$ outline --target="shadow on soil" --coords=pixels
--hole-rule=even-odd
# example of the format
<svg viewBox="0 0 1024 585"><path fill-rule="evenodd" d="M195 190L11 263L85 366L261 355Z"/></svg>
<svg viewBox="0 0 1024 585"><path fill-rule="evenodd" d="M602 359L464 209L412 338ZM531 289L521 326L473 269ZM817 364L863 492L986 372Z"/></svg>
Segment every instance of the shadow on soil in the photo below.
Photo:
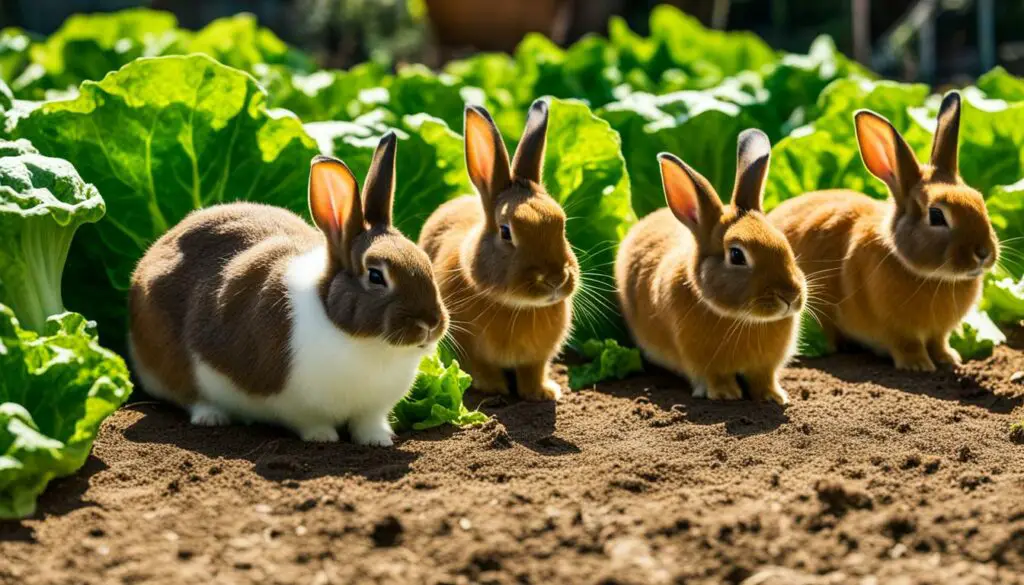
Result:
<svg viewBox="0 0 1024 585"><path fill-rule="evenodd" d="M936 372L913 372L897 370L893 365L890 358L878 356L870 352L857 351L850 353L843 353L821 358L801 360L790 367L818 370L849 384L871 384L886 389L900 391L982 408L994 413L1007 414L1024 404L1024 396L999 394L994 394L994 384L983 375L985 361L972 361L956 370L941 368Z"/></svg>
<svg viewBox="0 0 1024 585"><path fill-rule="evenodd" d="M90 455L81 469L73 475L53 480L37 501L37 510L30 520L41 520L53 516L63 516L75 510L95 505L84 500L84 495L89 487L92 476L106 469L107 465L94 455ZM34 543L36 539L32 528L23 521L0 521L0 542L21 542Z"/></svg>
<svg viewBox="0 0 1024 585"><path fill-rule="evenodd" d="M739 437L755 435L770 432L789 421L785 408L770 402L757 402L747 399L736 401L713 401L702 398L693 398L691 389L687 381L669 372L651 364L645 363L645 374L624 380L597 384L593 391L623 398L630 398L639 403L649 402L661 410L681 417L688 422L700 425L711 425L724 423L728 433Z"/></svg>
<svg viewBox="0 0 1024 585"><path fill-rule="evenodd" d="M213 458L242 459L252 463L257 474L271 481L303 480L326 476L358 475L373 481L391 482L401 479L410 471L410 465L419 455L401 450L401 444L409 435L400 435L394 448L378 448L353 445L344 434L339 443L306 443L286 429L267 425L234 425L223 427L199 427L191 425L185 412L172 406L156 402L138 402L127 407L145 415L124 431L125 438L136 443L169 444ZM433 429L416 435L417 439L442 439L447 431L443 429Z"/></svg>
<svg viewBox="0 0 1024 585"><path fill-rule="evenodd" d="M509 439L540 455L557 456L579 453L580 449L576 444L555 435L556 402L526 402L514 396L508 397L490 395L471 390L466 395L464 400L469 408L478 408L501 423L508 432Z"/></svg>

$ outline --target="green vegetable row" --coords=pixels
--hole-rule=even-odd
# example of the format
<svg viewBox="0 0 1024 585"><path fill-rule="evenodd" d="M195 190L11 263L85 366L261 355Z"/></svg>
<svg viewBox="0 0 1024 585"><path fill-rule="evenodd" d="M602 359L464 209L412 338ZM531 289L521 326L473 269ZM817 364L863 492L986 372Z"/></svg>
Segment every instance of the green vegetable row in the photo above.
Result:
<svg viewBox="0 0 1024 585"><path fill-rule="evenodd" d="M48 380L51 369L27 350L0 352L0 516L26 514L48 479L77 470L102 418L124 400L131 389L120 357L99 347L91 329L75 326L80 345L65 349L53 324L80 321L66 306L97 322L104 345L123 350L129 273L146 248L190 211L225 201L250 200L280 205L305 216L309 160L320 151L343 158L360 178L365 175L377 139L392 128L399 136L395 224L414 239L428 215L443 201L473 191L466 175L461 132L465 104L486 105L510 144L518 140L529 104L539 96L552 96L545 179L548 190L566 208L568 237L577 249L585 277L575 308L574 343L593 363L571 370L571 386L580 387L639 369L639 354L612 341L626 339L614 298L611 266L617 243L637 219L664 205L655 153L672 151L706 176L720 193L731 192L737 134L748 126L762 128L775 143L766 197L767 207L808 190L843 186L883 197L882 185L868 176L856 153L852 111L867 106L890 118L916 149L926 150L938 101L926 87L880 81L839 53L829 37L817 39L806 54L779 54L753 35L711 31L675 9L661 6L652 13L649 37L636 36L621 20L611 21L609 38L589 37L564 50L539 35L529 35L512 55L483 54L449 64L440 74L414 64L397 69L371 62L343 71L317 70L311 59L286 45L247 14L220 20L195 33L180 28L170 14L145 10L75 17L44 40L10 28L0 32L0 113L5 141L0 149L0 303L12 308L24 330L15 325L10 309L0 309L8 324L1 348L46 346L79 371L76 383ZM1002 336L994 323L1024 318L1022 165L1024 161L1024 81L995 69L965 91L961 163L964 178L984 193L1007 258L990 280L982 303L954 336L954 344L966 357L985 355ZM468 380L457 367L428 359L409 397L392 414L401 429L478 422L461 402ZM94 390L117 387L104 410L88 407ZM41 460L24 449L42 436L55 456ZM806 328L802 348L815 355L814 327ZM30 387L21 381L27 376L40 376Z"/></svg>

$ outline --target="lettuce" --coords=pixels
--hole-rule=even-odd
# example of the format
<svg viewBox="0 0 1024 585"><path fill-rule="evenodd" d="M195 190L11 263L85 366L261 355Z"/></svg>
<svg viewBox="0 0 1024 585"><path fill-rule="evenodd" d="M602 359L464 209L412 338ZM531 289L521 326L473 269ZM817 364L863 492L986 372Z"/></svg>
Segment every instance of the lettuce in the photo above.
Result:
<svg viewBox="0 0 1024 585"><path fill-rule="evenodd" d="M601 381L613 379L620 380L625 378L632 373L644 371L639 349L622 347L616 340L611 339L601 340L591 339L582 344L581 351L584 357L590 361L586 364L569 366L569 387L574 390L593 385Z"/></svg>
<svg viewBox="0 0 1024 585"><path fill-rule="evenodd" d="M75 313L67 313L49 318L41 335L22 329L10 308L0 304L0 518L18 518L34 514L37 499L51 479L72 474L84 464L102 421L127 400L132 390L127 369L122 359L112 352L99 346L92 323Z"/></svg>
<svg viewBox="0 0 1024 585"><path fill-rule="evenodd" d="M65 312L61 291L62 274L72 239L80 225L98 221L104 214L104 202L94 186L83 181L73 166L65 160L41 156L26 140L16 142L0 141L0 250L0 302L6 303L29 330L42 331L48 316Z"/></svg>
<svg viewBox="0 0 1024 585"><path fill-rule="evenodd" d="M220 64L204 55L138 59L100 82L83 82L80 95L73 100L47 102L16 122L14 135L27 138L44 154L58 154L72 163L84 179L96 186L106 199L107 216L95 226L87 226L75 242L67 292L68 302L101 322L101 329L117 343L125 330L125 301L131 272L149 245L191 211L220 202L251 200L281 206L305 215L309 162L318 150L295 117L266 110L266 94L249 75ZM104 276L96 279L97 267Z"/></svg>
<svg viewBox="0 0 1024 585"><path fill-rule="evenodd" d="M958 351L963 359L979 359L991 356L995 346L1006 343L1005 337L986 312L973 308L964 319L952 333L949 340L951 346Z"/></svg>
<svg viewBox="0 0 1024 585"><path fill-rule="evenodd" d="M438 355L425 357L419 366L419 372L411 390L394 408L391 413L391 421L395 431L424 430L448 423L457 426L463 426L483 423L490 419L487 415L478 411L468 411L463 402L463 395L472 383L472 378L461 370L457 361L453 361L446 367Z"/></svg>

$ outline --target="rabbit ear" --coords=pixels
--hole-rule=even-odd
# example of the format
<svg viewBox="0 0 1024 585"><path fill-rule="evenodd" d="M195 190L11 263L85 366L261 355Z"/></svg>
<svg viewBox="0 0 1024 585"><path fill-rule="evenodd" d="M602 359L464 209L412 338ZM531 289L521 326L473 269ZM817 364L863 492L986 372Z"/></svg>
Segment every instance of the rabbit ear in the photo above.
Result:
<svg viewBox="0 0 1024 585"><path fill-rule="evenodd" d="M771 144L766 134L756 129L747 129L740 134L738 140L736 177L732 201L733 206L743 211L761 211L765 181L769 168Z"/></svg>
<svg viewBox="0 0 1024 585"><path fill-rule="evenodd" d="M523 178L537 183L541 182L546 142L546 137L549 115L549 109L547 101L542 98L534 101L530 109L524 132L518 146L512 162L512 176L516 178Z"/></svg>
<svg viewBox="0 0 1024 585"><path fill-rule="evenodd" d="M902 203L915 185L921 180L921 172L919 164L913 152L899 133L888 120L869 110L859 110L855 115L855 127L861 156L866 167L873 175L886 183L897 202Z"/></svg>
<svg viewBox="0 0 1024 585"><path fill-rule="evenodd" d="M389 131L380 140L375 152L366 178L363 193L365 220L372 226L390 226L392 219L392 209L395 185L397 138L394 131Z"/></svg>
<svg viewBox="0 0 1024 585"><path fill-rule="evenodd" d="M464 127L466 163L470 179L481 195L489 224L494 222L493 213L497 196L511 185L510 171L508 154L501 136L490 115L482 106L466 106Z"/></svg>
<svg viewBox="0 0 1024 585"><path fill-rule="evenodd" d="M942 102L938 116L937 125L932 147L931 164L938 172L955 178L958 174L958 159L959 135L961 112L961 98L959 92L953 91L946 95Z"/></svg>
<svg viewBox="0 0 1024 585"><path fill-rule="evenodd" d="M702 235L709 235L711 229L719 220L723 212L721 201L708 181L676 156L669 153L660 153L658 157L666 200L669 207L677 219L692 231L699 241L703 240Z"/></svg>
<svg viewBox="0 0 1024 585"><path fill-rule="evenodd" d="M347 166L340 159L319 155L312 159L309 184L309 204L311 215L316 225L325 234L331 254L346 269L351 269L351 251L353 239L364 231L363 215L357 181Z"/></svg>

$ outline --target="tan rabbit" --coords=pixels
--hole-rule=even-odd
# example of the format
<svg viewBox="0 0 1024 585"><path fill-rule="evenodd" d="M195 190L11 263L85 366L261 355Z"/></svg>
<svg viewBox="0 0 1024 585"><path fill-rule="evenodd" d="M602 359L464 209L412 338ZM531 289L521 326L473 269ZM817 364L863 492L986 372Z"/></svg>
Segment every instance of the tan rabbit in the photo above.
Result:
<svg viewBox="0 0 1024 585"><path fill-rule="evenodd" d="M444 204L428 219L418 240L431 258L444 301L452 317L452 335L461 363L472 376L474 385L478 390L506 394L509 390L503 370L514 370L518 394L526 400L557 400L560 396L560 386L549 377L550 360L558 353L569 335L571 324L571 299L579 279L579 267L565 234L566 216L557 202L547 194L541 182L548 118L548 104L540 99L531 106L525 130L511 165L501 135L484 107L466 107L464 132L467 169L480 197L466 196Z"/></svg>
<svg viewBox="0 0 1024 585"><path fill-rule="evenodd" d="M789 397L778 381L778 371L794 354L799 315L805 299L804 277L783 234L769 224L761 210L763 189L769 166L770 144L763 132L748 129L739 135L736 181L731 205L724 207L709 181L676 157L666 152L658 155L668 208L653 212L633 227L621 245L614 265L621 306L632 335L649 360L690 379L694 396L731 400L743 397L738 377L744 377L752 397L786 404Z"/></svg>
<svg viewBox="0 0 1024 585"><path fill-rule="evenodd" d="M247 203L223 204L192 213L149 248L133 274L130 296L132 362L147 391L190 409L193 425L225 425L233 418L281 423L309 441L338 441L337 427L346 423L355 443L386 446L392 443L388 414L411 386L422 358L433 351L448 322L427 256L391 226L396 139L390 132L380 140L362 196L351 172L339 159L315 157L310 170L309 207L319 231L285 209Z"/></svg>
<svg viewBox="0 0 1024 585"><path fill-rule="evenodd" d="M934 371L937 364L959 364L960 356L948 344L949 334L978 299L984 274L998 260L998 244L981 194L964 183L958 172L958 140L961 107L960 94L951 91L942 102L929 165L921 165L903 138L885 118L864 109L855 114L856 135L865 167L888 186L892 197L882 202L859 193L840 190L809 193L782 203L768 217L787 235L822 305L821 323L832 347L845 338L891 356L899 369Z"/></svg>

